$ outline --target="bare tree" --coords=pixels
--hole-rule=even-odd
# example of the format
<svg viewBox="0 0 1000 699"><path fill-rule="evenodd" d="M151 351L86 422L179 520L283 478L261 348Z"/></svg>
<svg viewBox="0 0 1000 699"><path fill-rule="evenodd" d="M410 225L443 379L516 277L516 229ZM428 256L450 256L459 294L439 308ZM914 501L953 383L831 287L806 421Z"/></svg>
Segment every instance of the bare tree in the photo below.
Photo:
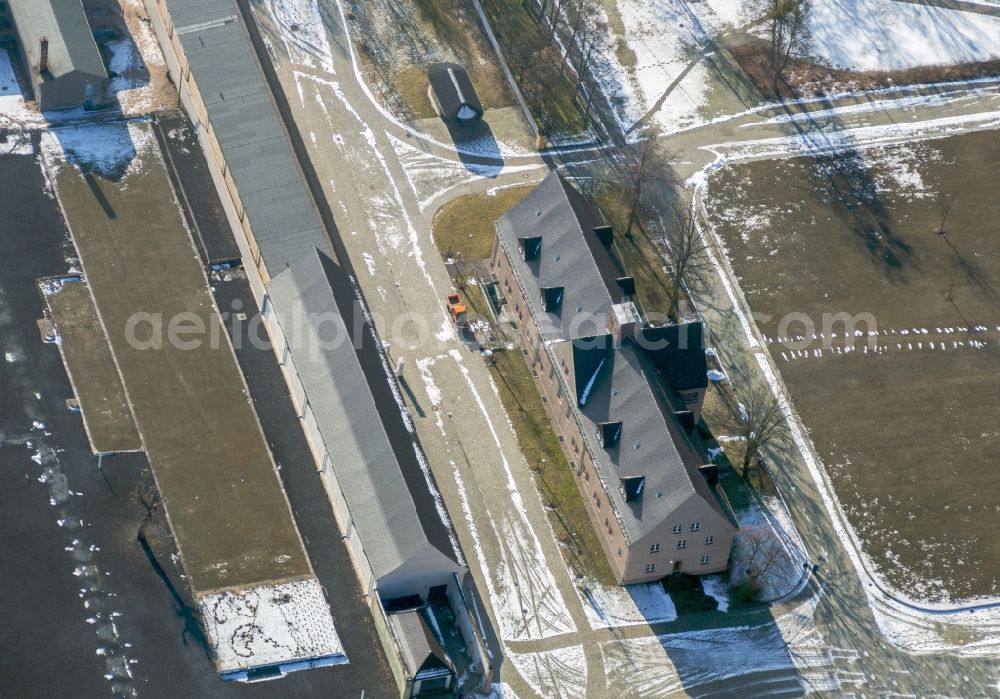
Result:
<svg viewBox="0 0 1000 699"><path fill-rule="evenodd" d="M772 580L776 582L788 575L789 560L780 541L771 527L764 525L751 525L747 527L741 527L740 540L736 546L741 549L740 558L745 567L735 572L737 577L750 587L748 593L755 597L765 594Z"/></svg>
<svg viewBox="0 0 1000 699"><path fill-rule="evenodd" d="M668 317L674 317L677 313L682 293L684 287L695 289L703 287L713 271L712 265L704 239L690 210L680 206L674 206L671 219L667 226L665 259L669 268L673 275L673 285L668 312Z"/></svg>
<svg viewBox="0 0 1000 699"><path fill-rule="evenodd" d="M623 175L628 193L629 214L624 235L629 236L638 218L641 202L645 194L652 186L673 184L674 178L668 164L669 155L662 137L654 131L636 150L626 153L623 163Z"/></svg>
<svg viewBox="0 0 1000 699"><path fill-rule="evenodd" d="M748 481L751 463L765 447L791 444L791 432L779 401L767 386L759 385L752 387L745 387L737 391L737 398L740 404L741 419L740 432L744 442L745 449L742 465L742 478Z"/></svg>
<svg viewBox="0 0 1000 699"><path fill-rule="evenodd" d="M780 80L793 52L802 51L805 47L807 0L768 0L766 15L769 27L770 39L770 64L773 88L777 92Z"/></svg>

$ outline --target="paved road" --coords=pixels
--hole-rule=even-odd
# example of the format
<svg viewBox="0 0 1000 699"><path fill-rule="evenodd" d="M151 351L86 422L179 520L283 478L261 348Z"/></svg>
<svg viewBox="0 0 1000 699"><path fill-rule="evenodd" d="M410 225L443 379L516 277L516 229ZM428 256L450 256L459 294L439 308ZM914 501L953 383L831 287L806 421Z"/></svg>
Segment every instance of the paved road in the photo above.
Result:
<svg viewBox="0 0 1000 699"><path fill-rule="evenodd" d="M502 160L458 154L446 144L429 141L391 120L372 103L356 73L336 0L320 1L326 32L280 26L264 10L258 15L277 57L275 66L292 113L361 284L394 361L405 360L405 389L438 486L453 518L504 653L500 677L522 697L542 693L585 693L590 696L681 691L692 693L799 694L806 687L831 694L924 693L928 688L963 696L995 694L997 677L990 661L940 653L917 656L894 649L882 639L857 576L804 465L789 468L784 488L815 559L826 559L817 578L796 600L745 616L714 614L664 625L631 627L612 631L592 629L550 531L529 473L482 361L453 336L440 304L451 283L429 234L435 207L461 194L540 178L547 169L536 155L507 154ZM993 84L972 88L929 88L918 93L888 92L880 102L868 96L752 112L670 136L678 169L686 178L719 157L774 157L793 149L827 149L849 139L890 142L978 127L991 120L974 117L1000 108ZM737 348L747 344L722 286L705 302L718 338ZM733 350L728 360L735 375L753 377L754 354ZM597 150L550 154L552 162L576 162L615 157ZM709 642L726 661L706 669L705 656L690 649ZM655 686L638 686L634 674L653 678ZM692 622L713 629L692 631Z"/></svg>

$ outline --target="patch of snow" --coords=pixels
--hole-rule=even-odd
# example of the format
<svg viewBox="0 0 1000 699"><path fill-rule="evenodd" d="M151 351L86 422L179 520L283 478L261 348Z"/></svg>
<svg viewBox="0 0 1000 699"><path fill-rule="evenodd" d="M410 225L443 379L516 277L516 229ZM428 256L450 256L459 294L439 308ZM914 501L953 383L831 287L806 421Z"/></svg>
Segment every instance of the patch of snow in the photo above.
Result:
<svg viewBox="0 0 1000 699"><path fill-rule="evenodd" d="M592 581L586 590L579 590L583 607L592 628L594 629L672 621L676 620L677 614L674 604L659 582L608 588Z"/></svg>
<svg viewBox="0 0 1000 699"><path fill-rule="evenodd" d="M201 595L198 602L209 643L214 652L218 669L223 672L279 663L334 656L346 663L346 658L321 587L316 577L307 578L278 584L265 584L241 589Z"/></svg>
<svg viewBox="0 0 1000 699"><path fill-rule="evenodd" d="M580 397L579 402L581 406L585 405L599 373L605 362L605 358L602 358L598 364L593 374L588 381Z"/></svg>
<svg viewBox="0 0 1000 699"><path fill-rule="evenodd" d="M320 13L317 0L268 0L267 9L280 29L282 38L290 57L307 65L320 67L329 74L336 74L327 30Z"/></svg>
<svg viewBox="0 0 1000 699"><path fill-rule="evenodd" d="M724 613L728 612L730 601L728 593L728 585L722 575L710 575L708 576L701 576L702 587L705 594L713 598L717 604L717 610Z"/></svg>
<svg viewBox="0 0 1000 699"><path fill-rule="evenodd" d="M587 665L583 647L578 645L533 653L522 653L508 652L507 657L522 678L539 696L566 699L582 698L586 696L587 684Z"/></svg>
<svg viewBox="0 0 1000 699"><path fill-rule="evenodd" d="M986 60L1000 55L1000 18L928 5L888 0L830 0L811 3L808 21L814 54L837 67L858 70L896 70L928 65L943 65Z"/></svg>
<svg viewBox="0 0 1000 699"><path fill-rule="evenodd" d="M119 179L138 168L142 161L142 156L157 149L155 137L150 126L142 120L127 123L113 122L64 126L43 132L41 136L41 146L43 155L51 165L66 164L74 166L85 172L96 172L110 179Z"/></svg>
<svg viewBox="0 0 1000 699"><path fill-rule="evenodd" d="M371 253L366 251L362 253L362 257L364 261L368 271L371 276L375 276L376 265L374 258Z"/></svg>

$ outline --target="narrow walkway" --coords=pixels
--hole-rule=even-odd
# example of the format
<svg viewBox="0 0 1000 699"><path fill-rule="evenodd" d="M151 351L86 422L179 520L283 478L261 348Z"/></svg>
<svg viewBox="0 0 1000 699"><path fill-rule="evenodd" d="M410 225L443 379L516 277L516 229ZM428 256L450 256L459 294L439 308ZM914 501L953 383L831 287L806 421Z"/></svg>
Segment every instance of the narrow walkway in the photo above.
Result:
<svg viewBox="0 0 1000 699"><path fill-rule="evenodd" d="M988 4L980 2L973 2L966 0L895 0L893 1L940 8L1000 17L1000 4Z"/></svg>

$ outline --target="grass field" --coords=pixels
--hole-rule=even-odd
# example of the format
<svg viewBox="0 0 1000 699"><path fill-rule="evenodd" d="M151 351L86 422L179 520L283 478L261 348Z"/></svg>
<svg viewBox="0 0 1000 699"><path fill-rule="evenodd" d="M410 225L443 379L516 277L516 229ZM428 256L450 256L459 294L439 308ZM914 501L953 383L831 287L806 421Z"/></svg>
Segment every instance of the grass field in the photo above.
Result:
<svg viewBox="0 0 1000 699"><path fill-rule="evenodd" d="M754 163L725 168L711 179L707 201L709 216L728 249L729 258L753 311L771 318L757 320L795 404L868 557L887 582L911 597L941 601L1000 594L1000 537L990 533L1000 507L1000 473L993 466L1000 452L995 403L1000 387L1000 239L994 223L1000 213L1000 189L992 172L1000 150L995 134L986 132L927 142L884 147L820 158ZM841 312L871 321L857 325L863 336L844 337L844 326L824 327L823 315ZM943 236L938 232L949 205Z"/></svg>
<svg viewBox="0 0 1000 699"><path fill-rule="evenodd" d="M609 586L616 585L614 578L571 470L547 416L527 364L519 349L496 352L491 370L505 408L512 421L523 455L530 467L537 469L535 479L550 522L563 555L574 572Z"/></svg>
<svg viewBox="0 0 1000 699"><path fill-rule="evenodd" d="M435 62L457 62L467 69L484 108L489 109L514 106L516 102L493 52L471 8L459 0L355 0L350 3L354 20L351 27L361 51L362 64L369 80L388 107L401 117L412 120L436 116L427 95L426 67Z"/></svg>
<svg viewBox="0 0 1000 699"><path fill-rule="evenodd" d="M490 258L495 238L494 222L523 199L532 190L531 185L499 189L492 195L484 193L469 194L450 201L439 209L433 220L433 235L439 251L444 255L449 251L454 255L459 254L462 262Z"/></svg>
<svg viewBox="0 0 1000 699"><path fill-rule="evenodd" d="M549 41L546 33L541 31L535 17L522 0L482 0L482 5L513 74L540 130L546 134L572 136L585 131L586 127L581 111L574 100L575 85L560 76L561 57L554 44Z"/></svg>

